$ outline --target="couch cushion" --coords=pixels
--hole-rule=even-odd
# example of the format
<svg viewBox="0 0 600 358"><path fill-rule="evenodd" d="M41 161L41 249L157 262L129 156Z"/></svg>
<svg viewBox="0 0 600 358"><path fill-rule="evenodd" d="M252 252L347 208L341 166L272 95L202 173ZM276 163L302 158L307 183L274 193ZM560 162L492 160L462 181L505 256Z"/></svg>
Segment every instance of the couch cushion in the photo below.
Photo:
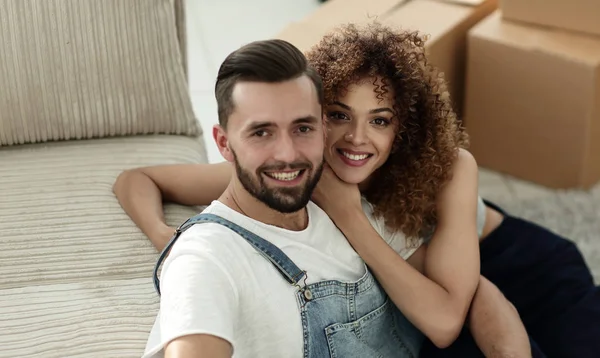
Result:
<svg viewBox="0 0 600 358"><path fill-rule="evenodd" d="M183 14L181 6L175 7L173 0L114 0L92 1L69 0L47 1L23 0L4 0L0 17L0 111L0 146L48 141L155 133L198 135L201 131L194 117L185 77L180 45L184 31L176 26L176 19L181 22Z"/></svg>
<svg viewBox="0 0 600 358"><path fill-rule="evenodd" d="M135 137L63 142L4 148L0 157L0 260L0 288L20 287L28 285L90 281L108 278L126 278L149 277L155 252L150 243L135 226L121 208L112 191L113 182L122 170L134 167L157 164L206 162L205 153L201 142L184 136L141 136ZM173 206L169 214L175 224L193 214L193 209Z"/></svg>
<svg viewBox="0 0 600 358"><path fill-rule="evenodd" d="M53 358L76 357L102 357L137 358L141 357L159 306L159 299L152 285L150 277L142 279L112 280L101 280L88 282L44 285L0 290L0 344L2 348L2 357L36 357Z"/></svg>
<svg viewBox="0 0 600 358"><path fill-rule="evenodd" d="M1 356L14 357L137 357L141 355L156 312L158 296L154 291L151 277L158 254L147 239L122 210L112 191L113 182L122 170L145 165L207 162L202 140L181 136L164 135L45 143L9 147L0 149L0 278L0 338ZM170 225L177 225L201 209L174 205L166 205L166 218Z"/></svg>

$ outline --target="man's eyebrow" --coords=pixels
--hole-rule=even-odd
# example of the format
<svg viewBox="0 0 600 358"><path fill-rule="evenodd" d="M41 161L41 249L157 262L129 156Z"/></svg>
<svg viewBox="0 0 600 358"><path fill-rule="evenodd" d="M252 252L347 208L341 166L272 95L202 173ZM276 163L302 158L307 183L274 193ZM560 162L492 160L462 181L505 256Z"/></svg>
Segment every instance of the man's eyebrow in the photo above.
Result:
<svg viewBox="0 0 600 358"><path fill-rule="evenodd" d="M267 128L272 126L275 124L272 122L265 121L261 121L259 122L253 122L248 125L245 130L246 131L254 131Z"/></svg>
<svg viewBox="0 0 600 358"><path fill-rule="evenodd" d="M246 131L255 131L271 127L278 126L274 122L266 121L257 121L249 123L245 130ZM301 123L313 124L317 123L321 120L313 115L308 115L294 120L292 123L295 124L303 124Z"/></svg>
<svg viewBox="0 0 600 358"><path fill-rule="evenodd" d="M309 115L297 119L293 121L293 124L298 124L305 123L312 124L317 123L321 120L315 116Z"/></svg>

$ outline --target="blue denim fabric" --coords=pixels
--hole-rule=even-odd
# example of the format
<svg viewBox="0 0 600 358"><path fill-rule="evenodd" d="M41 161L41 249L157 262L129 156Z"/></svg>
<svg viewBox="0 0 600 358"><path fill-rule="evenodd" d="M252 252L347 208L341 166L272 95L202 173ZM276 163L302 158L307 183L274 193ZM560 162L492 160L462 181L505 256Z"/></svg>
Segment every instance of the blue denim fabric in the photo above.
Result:
<svg viewBox="0 0 600 358"><path fill-rule="evenodd" d="M277 247L249 231L221 217L211 214L200 214L184 222L161 254L154 270L154 281L156 290L160 295L158 275L158 270L166 255L181 233L193 225L202 222L213 222L226 226L244 238L273 265L287 282L298 288L296 295L300 310L303 332L305 358L348 357L399 358L418 357L424 336L400 312L368 269L361 279L351 284L332 280L305 285L307 273L299 268Z"/></svg>

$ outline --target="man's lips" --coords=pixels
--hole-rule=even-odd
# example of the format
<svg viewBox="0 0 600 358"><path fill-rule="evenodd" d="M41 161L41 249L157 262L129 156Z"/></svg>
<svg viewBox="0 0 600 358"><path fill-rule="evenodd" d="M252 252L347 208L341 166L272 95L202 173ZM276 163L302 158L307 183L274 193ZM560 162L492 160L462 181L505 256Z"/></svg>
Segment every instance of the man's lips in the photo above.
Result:
<svg viewBox="0 0 600 358"><path fill-rule="evenodd" d="M300 182L306 173L306 169L299 169L295 170L270 171L264 171L263 173L266 177L275 181L281 184L290 185L294 185Z"/></svg>

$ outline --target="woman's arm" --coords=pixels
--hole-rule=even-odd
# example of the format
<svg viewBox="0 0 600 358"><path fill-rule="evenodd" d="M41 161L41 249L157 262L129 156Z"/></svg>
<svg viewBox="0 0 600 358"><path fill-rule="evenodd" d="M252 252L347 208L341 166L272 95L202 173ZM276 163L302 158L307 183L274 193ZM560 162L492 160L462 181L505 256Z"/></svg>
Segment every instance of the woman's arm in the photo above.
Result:
<svg viewBox="0 0 600 358"><path fill-rule="evenodd" d="M486 357L498 357L531 358L532 351L528 335L517 310L494 284L480 275L480 281L468 315L467 324L476 343Z"/></svg>
<svg viewBox="0 0 600 358"><path fill-rule="evenodd" d="M232 357L232 353L233 349L229 343L223 339L218 337L206 334L192 334L183 337L179 337L168 343L165 348L165 358L227 358Z"/></svg>
<svg viewBox="0 0 600 358"><path fill-rule="evenodd" d="M125 171L120 174L114 184L113 191L122 207L132 220L150 240L157 250L161 251L171 238L174 230L165 223L162 201L172 202L184 205L208 205L214 200L218 199L229 184L232 172L231 164L227 162L217 164L197 164L163 165L138 168Z"/></svg>
<svg viewBox="0 0 600 358"><path fill-rule="evenodd" d="M478 286L470 307L466 322L477 345L486 357L501 357L530 358L532 353L527 332L517 310L495 285L484 277L480 276ZM406 260L413 267L423 273L425 260L427 253L427 246L425 243Z"/></svg>
<svg viewBox="0 0 600 358"><path fill-rule="evenodd" d="M407 318L438 347L447 347L455 340L463 326L474 294L479 281L479 252L476 222L477 208L477 165L473 157L466 151L461 151L453 168L452 179L441 191L438 201L438 223L436 231L427 248L422 269L425 275L414 268L391 248L374 229L360 206L348 204L339 205L343 210L325 209L378 279L390 297ZM336 192L336 198L345 197Z"/></svg>
<svg viewBox="0 0 600 358"><path fill-rule="evenodd" d="M440 192L437 202L437 223L435 232L427 247L427 253L425 257L424 270L425 275L438 284L447 292L450 305L454 311L452 329L452 342L457 337L464 323L472 300L479 283L480 273L479 241L477 231L478 170L477 163L470 153L461 149L452 170L452 179Z"/></svg>

